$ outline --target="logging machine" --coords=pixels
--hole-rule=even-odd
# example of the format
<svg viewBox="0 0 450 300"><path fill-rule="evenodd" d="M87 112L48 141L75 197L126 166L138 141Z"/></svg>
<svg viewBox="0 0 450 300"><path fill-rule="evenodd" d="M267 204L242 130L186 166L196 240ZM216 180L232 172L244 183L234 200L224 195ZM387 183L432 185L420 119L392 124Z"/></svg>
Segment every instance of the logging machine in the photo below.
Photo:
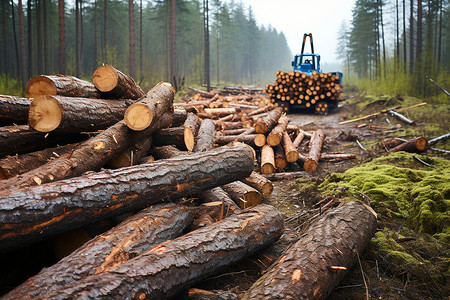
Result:
<svg viewBox="0 0 450 300"><path fill-rule="evenodd" d="M286 111L296 108L306 108L313 109L318 114L326 115L337 106L342 89L342 78L343 74L339 72L322 73L320 65L320 55L314 52L313 38L311 33L305 34L304 35L300 54L295 55L291 64L294 70L290 72L277 72L277 79L274 85L268 85L266 91L269 95L272 102L281 107ZM305 53L305 47L308 36L310 43L311 53Z"/></svg>

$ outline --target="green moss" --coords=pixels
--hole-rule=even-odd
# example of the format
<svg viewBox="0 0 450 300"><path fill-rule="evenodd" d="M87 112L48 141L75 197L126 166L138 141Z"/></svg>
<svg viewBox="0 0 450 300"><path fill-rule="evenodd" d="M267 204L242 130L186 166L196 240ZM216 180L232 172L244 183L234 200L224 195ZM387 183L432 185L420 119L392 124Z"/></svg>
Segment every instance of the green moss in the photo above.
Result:
<svg viewBox="0 0 450 300"><path fill-rule="evenodd" d="M416 258L406 252L404 248L394 240L394 233L386 228L382 231L379 231L375 233L374 237L371 241L371 246L381 254L385 256L388 259L394 262L399 265L409 264L418 266L421 263Z"/></svg>
<svg viewBox="0 0 450 300"><path fill-rule="evenodd" d="M378 213L391 217L408 218L415 229L420 232L432 234L440 241L449 241L450 208L450 161L443 159L435 158L431 159L427 157L419 156L422 160L426 160L438 168L430 168L419 163L413 158L414 154L398 152L389 155L373 159L372 161L350 169L341 174L330 174L319 187L319 191L323 194L364 200L366 196L370 198L371 204Z"/></svg>

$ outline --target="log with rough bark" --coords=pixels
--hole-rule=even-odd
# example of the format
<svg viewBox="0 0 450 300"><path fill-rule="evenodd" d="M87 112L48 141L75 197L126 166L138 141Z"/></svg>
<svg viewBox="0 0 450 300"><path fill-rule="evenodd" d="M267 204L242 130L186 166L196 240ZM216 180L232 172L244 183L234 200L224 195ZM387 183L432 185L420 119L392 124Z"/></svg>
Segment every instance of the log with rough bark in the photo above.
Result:
<svg viewBox="0 0 450 300"><path fill-rule="evenodd" d="M247 132L249 128L237 128L239 129L234 129L224 130L216 132L216 135L223 135L221 136L228 135L241 135L243 133ZM246 135L248 134L244 134L242 135Z"/></svg>
<svg viewBox="0 0 450 300"><path fill-rule="evenodd" d="M214 290L212 291L208 290L204 290L196 288L190 288L188 291L187 299L190 300L237 300L239 299L236 294L230 291Z"/></svg>
<svg viewBox="0 0 450 300"><path fill-rule="evenodd" d="M0 95L0 124L7 124L11 125L12 124L27 124L28 118L28 112L31 101L26 98L16 96Z"/></svg>
<svg viewBox="0 0 450 300"><path fill-rule="evenodd" d="M376 230L377 221L376 215L371 208L358 202L341 203L337 208L328 210L317 222L313 223L302 237L283 254L261 278L257 280L244 296L243 300L258 299L325 299L344 277L348 271L358 260Z"/></svg>
<svg viewBox="0 0 450 300"><path fill-rule="evenodd" d="M175 91L170 83L166 82L161 82L151 89L143 99L127 108L124 118L125 122L130 129L137 131L141 131L150 126L163 114L167 111L173 111L173 102Z"/></svg>
<svg viewBox="0 0 450 300"><path fill-rule="evenodd" d="M387 151L406 142L407 140L400 138L387 138L382 140L377 144L381 147L381 148L386 150Z"/></svg>
<svg viewBox="0 0 450 300"><path fill-rule="evenodd" d="M255 146L255 139L256 135L254 134L250 134L248 135L234 135L216 136L215 139L215 143L222 145L235 141L241 142L251 146Z"/></svg>
<svg viewBox="0 0 450 300"><path fill-rule="evenodd" d="M188 229L190 231L195 230L221 220L241 210L232 200L230 200L235 205L233 206L229 205L223 201L205 202L198 206L191 207L193 214L193 221L191 225Z"/></svg>
<svg viewBox="0 0 450 300"><path fill-rule="evenodd" d="M288 180L300 177L311 176L311 174L307 172L303 171L296 171L294 172L284 172L268 174L262 174L264 177L272 181L284 180Z"/></svg>
<svg viewBox="0 0 450 300"><path fill-rule="evenodd" d="M280 144L283 138L283 132L285 132L287 126L290 121L288 117L284 116L282 116L278 121L278 123L267 136L267 142L270 146L274 147Z"/></svg>
<svg viewBox="0 0 450 300"><path fill-rule="evenodd" d="M302 130L300 130L300 131L296 137L293 142L294 147L297 148L298 148L300 144L304 138L305 136L305 132Z"/></svg>
<svg viewBox="0 0 450 300"><path fill-rule="evenodd" d="M195 145L193 151L196 152L200 152L208 150L213 148L214 143L215 139L215 126L213 121L209 119L205 119L201 121L201 122L198 134L197 135Z"/></svg>
<svg viewBox="0 0 450 300"><path fill-rule="evenodd" d="M232 114L235 114L240 112L240 109L236 107L232 107L234 108L206 108L204 109L205 113L218 116L224 116Z"/></svg>
<svg viewBox="0 0 450 300"><path fill-rule="evenodd" d="M402 151L413 153L419 153L424 151L427 150L428 146L428 142L426 138L422 136L421 137L417 137L401 144L393 148L389 149L389 152L393 152Z"/></svg>
<svg viewBox="0 0 450 300"><path fill-rule="evenodd" d="M257 133L261 133L263 134L267 132L276 125L281 116L283 112L283 110L281 107L277 107L268 113L266 117L264 117L257 119L254 126Z"/></svg>
<svg viewBox="0 0 450 300"><path fill-rule="evenodd" d="M311 145L309 153L307 158L304 163L304 168L307 172L312 173L316 171L320 157L321 150L323 143L325 139L325 134L323 130L321 129L317 129L319 130L315 131L311 140Z"/></svg>
<svg viewBox="0 0 450 300"><path fill-rule="evenodd" d="M68 154L80 144L77 143L75 144L71 144L49 148L44 149L39 151L18 155L10 156L0 160L0 179L7 179L13 177L17 175L22 174L39 167L44 164L63 155Z"/></svg>
<svg viewBox="0 0 450 300"><path fill-rule="evenodd" d="M192 212L185 206L172 203L170 204L160 204L147 208L128 218L120 224L106 232L93 238L75 251L52 266L43 270L7 294L1 299L32 299L74 283L90 275L102 273L131 259L141 254L160 243L180 236L192 221Z"/></svg>
<svg viewBox="0 0 450 300"><path fill-rule="evenodd" d="M187 155L190 153L186 151L182 151L170 145L166 146L156 147L150 150L151 155L155 157L157 159L165 159L174 157L182 155Z"/></svg>
<svg viewBox="0 0 450 300"><path fill-rule="evenodd" d="M104 95L108 96L108 98L123 99L131 99L136 100L140 98L145 96L145 92L137 85L134 79L109 65L104 65L98 68L97 68L93 75L93 82L96 88Z"/></svg>
<svg viewBox="0 0 450 300"><path fill-rule="evenodd" d="M180 108L175 108L174 106L174 111L173 122L172 126L175 127L182 126L186 120L188 112L184 109Z"/></svg>
<svg viewBox="0 0 450 300"><path fill-rule="evenodd" d="M264 174L271 174L275 172L275 156L273 148L269 145L265 144L261 149L261 173Z"/></svg>
<svg viewBox="0 0 450 300"><path fill-rule="evenodd" d="M200 124L200 121L196 114L192 113L188 113L186 120L184 123L184 142L188 151L193 151L195 144L195 137L197 136Z"/></svg>
<svg viewBox="0 0 450 300"><path fill-rule="evenodd" d="M272 182L263 176L256 172L252 172L252 174L248 177L242 180L241 181L250 186L261 192L262 196L268 196L272 194L274 188Z"/></svg>
<svg viewBox="0 0 450 300"><path fill-rule="evenodd" d="M226 184L230 182L248 177L253 169L253 153L249 146L241 144L237 146L228 146L214 149L209 151L157 161L151 164L139 165L113 170L107 170L96 173L87 173L82 176L18 190L0 191L0 249L6 249L33 242L86 224L90 222L95 222L108 217L143 208L149 205L177 199L186 196L195 195L204 190Z"/></svg>
<svg viewBox="0 0 450 300"><path fill-rule="evenodd" d="M248 113L247 116L252 116L262 113L264 113L275 108L274 106L265 106L258 109L254 110L253 111Z"/></svg>
<svg viewBox="0 0 450 300"><path fill-rule="evenodd" d="M223 203L224 210L224 214L227 215L237 212L241 211L241 210L237 205L224 190L220 187L216 187L214 188L209 190L203 191L200 195L200 199L204 202L206 203L211 202L218 202L218 201Z"/></svg>
<svg viewBox="0 0 450 300"><path fill-rule="evenodd" d="M184 129L181 125L180 127L173 127L165 128L161 130L153 135L153 142L155 146L159 146L172 145L181 150L186 150L186 146L184 140Z"/></svg>
<svg viewBox="0 0 450 300"><path fill-rule="evenodd" d="M282 145L285 152L286 161L291 163L297 161L299 157L298 153L297 148L293 143L287 132L283 132L283 134Z"/></svg>
<svg viewBox="0 0 450 300"><path fill-rule="evenodd" d="M259 191L252 187L240 181L237 181L226 184L221 187L242 210L246 208L255 206L261 203L263 199L262 195Z"/></svg>
<svg viewBox="0 0 450 300"><path fill-rule="evenodd" d="M115 169L135 165L141 163L142 159L147 156L149 150L152 144L152 140L151 136L147 136L137 141L127 149L121 153L114 157L107 163L106 167Z"/></svg>
<svg viewBox="0 0 450 300"><path fill-rule="evenodd" d="M113 125L123 119L126 109L135 101L91 99L45 95L34 98L30 105L29 112L28 124L37 131L46 132L54 131L57 132L69 132L73 133L103 130Z"/></svg>
<svg viewBox="0 0 450 300"><path fill-rule="evenodd" d="M73 284L43 296L42 299L71 299L80 297L91 298L125 299L132 298L166 299L175 295L187 287L199 281L223 267L255 253L276 241L283 232L283 217L274 207L267 205L260 205L230 216L220 221L189 233L176 239L159 244L143 254L106 272L88 277Z"/></svg>

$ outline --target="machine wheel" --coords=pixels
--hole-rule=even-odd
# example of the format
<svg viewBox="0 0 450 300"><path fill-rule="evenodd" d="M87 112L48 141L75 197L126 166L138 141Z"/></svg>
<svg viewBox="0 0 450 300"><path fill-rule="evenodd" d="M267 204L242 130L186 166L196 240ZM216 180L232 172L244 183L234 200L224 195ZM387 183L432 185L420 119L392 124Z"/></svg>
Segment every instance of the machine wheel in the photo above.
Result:
<svg viewBox="0 0 450 300"><path fill-rule="evenodd" d="M328 115L331 109L331 108L330 104L325 101L320 101L316 103L315 109L315 113L319 115Z"/></svg>

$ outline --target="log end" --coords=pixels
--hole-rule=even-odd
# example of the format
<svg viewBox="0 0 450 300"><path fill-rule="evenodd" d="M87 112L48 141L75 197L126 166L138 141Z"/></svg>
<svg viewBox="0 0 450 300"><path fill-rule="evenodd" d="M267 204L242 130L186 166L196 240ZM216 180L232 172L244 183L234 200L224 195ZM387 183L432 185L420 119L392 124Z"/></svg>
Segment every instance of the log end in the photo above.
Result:
<svg viewBox="0 0 450 300"><path fill-rule="evenodd" d="M31 102L29 110L29 116L28 120L29 126L40 132L49 132L57 128L60 124L62 119L63 111L57 99L50 95L44 95L36 98Z"/></svg>
<svg viewBox="0 0 450 300"><path fill-rule="evenodd" d="M287 162L291 163L295 162L299 159L299 155L297 151L290 151L286 153L286 158Z"/></svg>
<svg viewBox="0 0 450 300"><path fill-rule="evenodd" d="M261 167L261 173L264 174L273 174L275 172L275 168L273 164L269 163L264 163Z"/></svg>
<svg viewBox="0 0 450 300"><path fill-rule="evenodd" d="M257 134L254 139L254 142L257 147L263 147L266 143L266 136L263 134Z"/></svg>
<svg viewBox="0 0 450 300"><path fill-rule="evenodd" d="M118 82L118 77L117 70L112 67L113 66L108 65L104 65L98 68L97 68L93 75L93 82L95 87L102 92L109 92L115 88L117 86Z"/></svg>
<svg viewBox="0 0 450 300"><path fill-rule="evenodd" d="M263 134L267 132L268 130L269 129L267 124L265 123L256 123L255 125L255 129L256 133L258 133Z"/></svg>
<svg viewBox="0 0 450 300"><path fill-rule="evenodd" d="M419 137L416 142L416 146L417 150L421 152L425 151L428 147L428 142L426 138L422 136L423 137Z"/></svg>
<svg viewBox="0 0 450 300"><path fill-rule="evenodd" d="M304 168L306 172L310 173L314 173L317 169L318 164L315 160L311 159L306 159L304 163Z"/></svg>
<svg viewBox="0 0 450 300"><path fill-rule="evenodd" d="M186 147L188 150L188 151L192 152L194 148L195 144L195 137L191 129L189 128L184 128L184 140Z"/></svg>
<svg viewBox="0 0 450 300"><path fill-rule="evenodd" d="M275 134L269 134L267 137L267 142L270 146L274 147L280 144L281 142L281 137Z"/></svg>
<svg viewBox="0 0 450 300"><path fill-rule="evenodd" d="M244 209L255 206L259 204L261 204L263 199L262 194L257 191L247 191L243 196L243 197L238 204L238 206L242 209Z"/></svg>
<svg viewBox="0 0 450 300"><path fill-rule="evenodd" d="M39 96L46 95L56 95L56 86L54 82L45 76L41 75L32 78L28 81L25 90L25 94L27 98L35 98Z"/></svg>
<svg viewBox="0 0 450 300"><path fill-rule="evenodd" d="M130 106L129 106L125 113L124 118L126 125L131 129L136 131L140 131L145 129L150 126L153 120L153 113L151 109L147 105L140 103L136 103Z"/></svg>
<svg viewBox="0 0 450 300"><path fill-rule="evenodd" d="M273 191L274 188L272 182L266 182L263 186L261 190L261 192L264 197L267 196L271 195Z"/></svg>

